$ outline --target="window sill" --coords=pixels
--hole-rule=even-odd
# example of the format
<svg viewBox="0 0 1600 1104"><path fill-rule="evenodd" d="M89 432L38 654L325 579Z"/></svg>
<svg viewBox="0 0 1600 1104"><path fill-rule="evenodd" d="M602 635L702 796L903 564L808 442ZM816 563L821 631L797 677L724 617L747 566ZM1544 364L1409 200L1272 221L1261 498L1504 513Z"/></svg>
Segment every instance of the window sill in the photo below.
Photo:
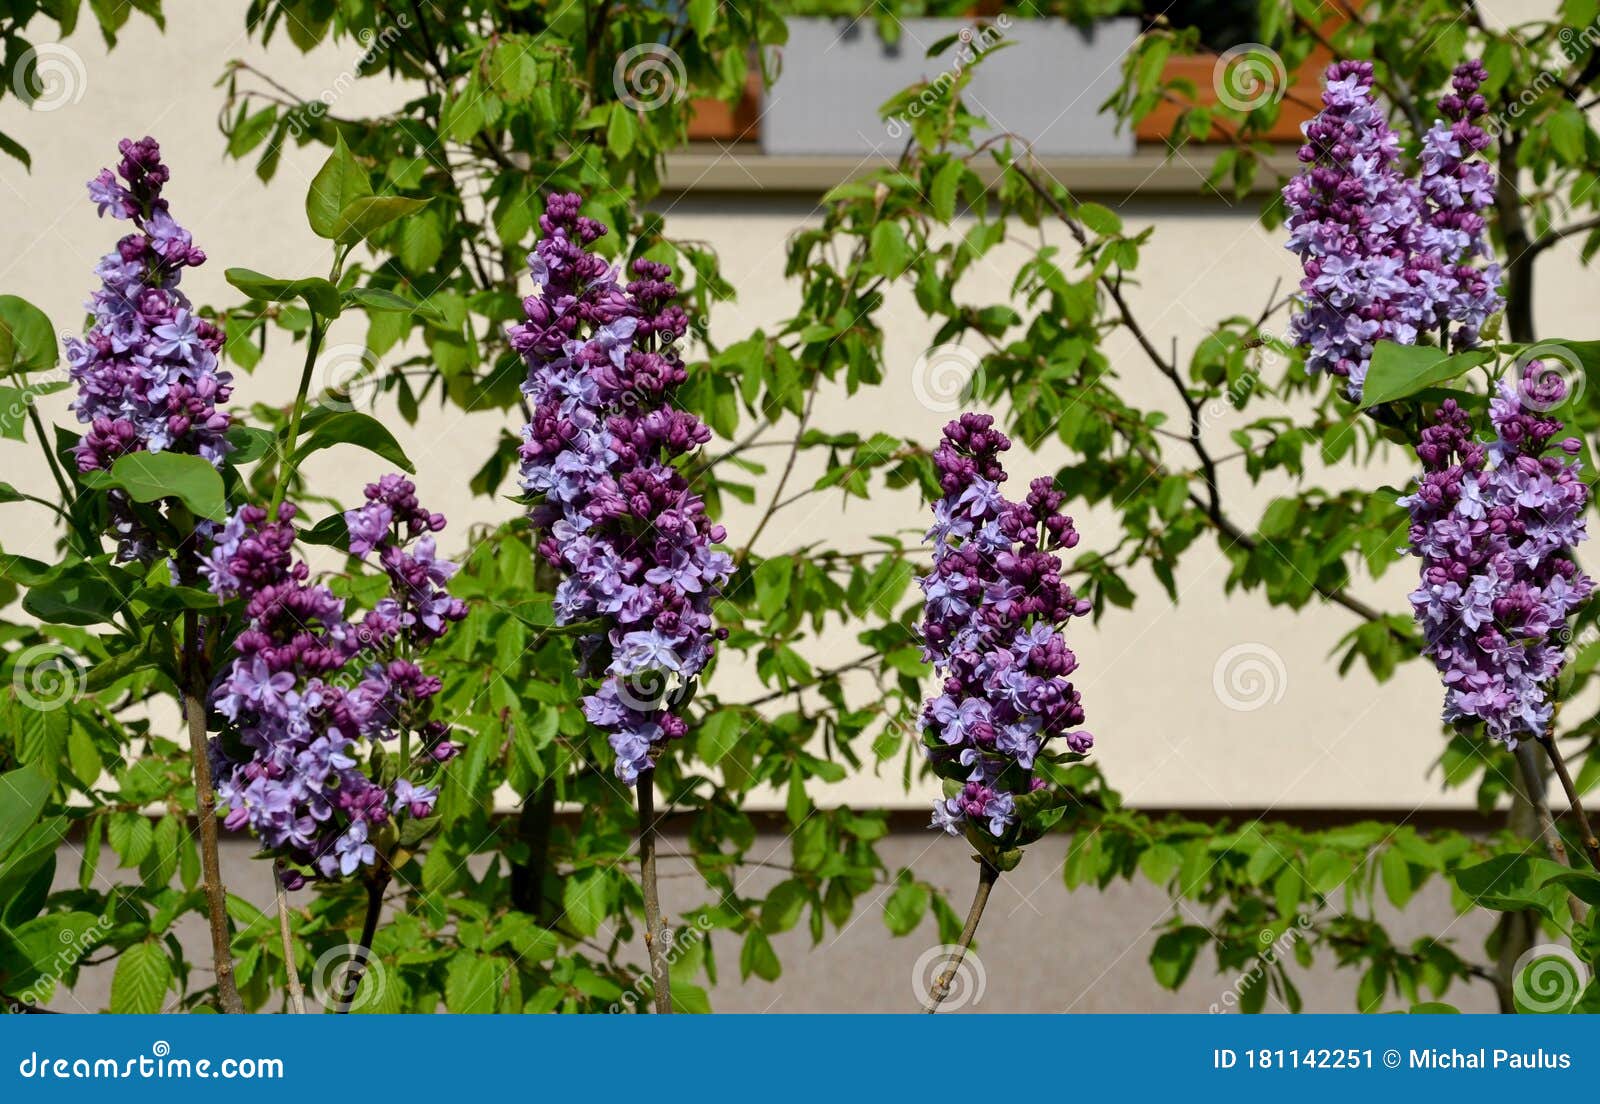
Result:
<svg viewBox="0 0 1600 1104"><path fill-rule="evenodd" d="M674 195L727 194L817 197L838 184L864 176L889 162L883 160L845 156L771 156L762 154L753 143L693 143L667 157L662 191ZM1133 195L1219 199L1204 183L1212 151L1204 147L1169 157L1161 147L1150 145L1127 157L1081 157L1040 159L1046 170L1081 196L1109 196L1122 199ZM1270 167L1291 173L1296 165L1294 146L1284 145L1268 161ZM1278 188L1274 173L1260 172L1251 192L1259 195ZM978 168L986 185L998 174L987 162Z"/></svg>

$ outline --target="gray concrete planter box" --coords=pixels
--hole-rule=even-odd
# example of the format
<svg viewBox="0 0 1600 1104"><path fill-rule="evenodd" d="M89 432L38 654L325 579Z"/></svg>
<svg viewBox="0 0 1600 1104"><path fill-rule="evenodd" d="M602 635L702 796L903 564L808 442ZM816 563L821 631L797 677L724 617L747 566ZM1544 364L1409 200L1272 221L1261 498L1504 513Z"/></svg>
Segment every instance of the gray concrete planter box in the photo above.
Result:
<svg viewBox="0 0 1600 1104"><path fill-rule="evenodd" d="M905 21L901 41L888 48L868 22L813 18L790 18L779 78L764 94L760 124L761 150L768 155L898 155L909 133L903 120L881 120L878 110L885 101L913 83L952 78L984 44L1009 43L977 66L963 97L970 108L990 119L996 130L1012 132L1032 142L1036 153L1046 156L1128 156L1134 152L1135 136L1126 127L1119 133L1114 117L1098 110L1118 86L1122 61L1138 32L1137 20L1118 18L1082 30L1064 21L1009 18L1003 24L991 20L988 36L955 43L935 59L925 56L929 45L975 25L969 20L915 19Z"/></svg>

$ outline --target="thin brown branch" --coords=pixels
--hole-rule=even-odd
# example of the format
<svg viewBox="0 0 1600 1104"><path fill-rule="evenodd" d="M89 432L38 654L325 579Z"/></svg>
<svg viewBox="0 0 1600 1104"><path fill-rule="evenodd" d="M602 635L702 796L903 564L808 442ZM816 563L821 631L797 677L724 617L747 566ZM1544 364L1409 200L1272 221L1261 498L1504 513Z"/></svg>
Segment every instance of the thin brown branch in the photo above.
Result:
<svg viewBox="0 0 1600 1104"><path fill-rule="evenodd" d="M971 947L977 928L994 885L998 880L1000 871L985 859L978 857L980 870L977 888L955 951L943 973L936 979L922 1010L928 1014L933 1014L949 994L951 984Z"/></svg>
<svg viewBox="0 0 1600 1104"><path fill-rule="evenodd" d="M1576 786L1551 733L1547 732L1538 740L1549 759L1567 797L1582 844L1590 862L1596 870L1600 870L1600 842L1589 820Z"/></svg>
<svg viewBox="0 0 1600 1104"><path fill-rule="evenodd" d="M1533 241L1529 247L1532 253L1537 254L1555 245L1566 238L1586 233L1600 228L1600 215L1559 228L1550 230Z"/></svg>
<svg viewBox="0 0 1600 1104"><path fill-rule="evenodd" d="M224 1013L243 1013L244 1009L234 976L225 888L221 877L215 794L211 777L204 706L203 702L208 680L205 672L198 610L185 610L184 615L183 711L186 718L196 799L204 893L220 1009Z"/></svg>
<svg viewBox="0 0 1600 1104"><path fill-rule="evenodd" d="M666 934L662 919L656 861L656 832L654 807L653 768L640 772L637 782L639 841L642 886L645 912L645 940L653 982L655 1012L667 1015L673 1011L670 987L670 969L667 957Z"/></svg>
<svg viewBox="0 0 1600 1104"><path fill-rule="evenodd" d="M292 1013L305 1014L304 992L297 966L290 921L287 894L282 880L283 872L282 862L277 862L274 871L274 879L280 938L286 971L288 1000Z"/></svg>
<svg viewBox="0 0 1600 1104"><path fill-rule="evenodd" d="M361 934L350 960L350 967L343 975L340 990L336 995L335 1013L348 1014L354 1006L357 994L371 956L371 948L384 901L384 894L392 876L387 857L380 854L377 865L370 869L366 877L367 899Z"/></svg>

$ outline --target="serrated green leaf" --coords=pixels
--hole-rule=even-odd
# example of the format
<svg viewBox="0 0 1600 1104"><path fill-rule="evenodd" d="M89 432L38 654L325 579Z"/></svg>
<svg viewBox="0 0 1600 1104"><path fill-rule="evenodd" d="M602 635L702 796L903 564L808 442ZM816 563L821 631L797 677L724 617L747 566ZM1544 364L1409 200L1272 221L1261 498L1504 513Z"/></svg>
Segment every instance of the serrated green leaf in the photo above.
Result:
<svg viewBox="0 0 1600 1104"><path fill-rule="evenodd" d="M163 1010L172 975L170 960L160 944L153 942L141 942L129 947L118 959L111 985L110 1011L117 1014L156 1014Z"/></svg>

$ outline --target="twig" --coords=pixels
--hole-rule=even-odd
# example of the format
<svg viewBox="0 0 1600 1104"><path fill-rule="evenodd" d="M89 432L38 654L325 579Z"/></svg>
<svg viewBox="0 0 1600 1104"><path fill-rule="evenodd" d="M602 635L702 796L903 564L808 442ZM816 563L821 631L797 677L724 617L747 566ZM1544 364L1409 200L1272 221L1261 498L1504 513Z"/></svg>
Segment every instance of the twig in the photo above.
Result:
<svg viewBox="0 0 1600 1104"><path fill-rule="evenodd" d="M324 324L313 311L303 367L290 417L290 421L282 450L281 462L277 469L277 482L267 516L269 522L276 519L294 473L293 454L297 446L297 441L312 374L325 332Z"/></svg>
<svg viewBox="0 0 1600 1104"><path fill-rule="evenodd" d="M670 973L665 944L665 931L662 920L656 864L653 768L639 773L637 781L640 862L645 914L645 940L653 981L655 1010L659 1015L673 1012L670 988Z"/></svg>
<svg viewBox="0 0 1600 1104"><path fill-rule="evenodd" d="M1535 253L1542 252L1568 237L1585 233L1600 228L1600 215L1570 225L1549 231L1532 242L1528 249Z"/></svg>
<svg viewBox="0 0 1600 1104"><path fill-rule="evenodd" d="M203 699L207 681L203 672L198 610L184 611L184 675L183 706L187 724L196 797L204 891L220 1010L225 1013L244 1013L244 1008L235 982L226 904L226 891L221 878L215 796L211 777Z"/></svg>
<svg viewBox="0 0 1600 1104"><path fill-rule="evenodd" d="M344 974L335 1009L338 1014L350 1013L365 972L384 899L384 893L392 877L386 857L380 855L379 862L366 877L368 897L362 929L350 969Z"/></svg>
<svg viewBox="0 0 1600 1104"><path fill-rule="evenodd" d="M1533 306L1534 262L1539 252L1533 248L1533 238L1527 226L1517 185L1521 139L1501 140L1497 167L1495 207L1499 217L1500 230L1506 257L1506 327L1512 341L1531 342L1536 338Z"/></svg>
<svg viewBox="0 0 1600 1104"><path fill-rule="evenodd" d="M781 497L794 470L804 433L812 413L816 396L819 389L818 382L814 379L797 426L795 438L788 454L786 462L767 508L737 558L742 563L748 559L759 537L781 505Z"/></svg>
<svg viewBox="0 0 1600 1104"><path fill-rule="evenodd" d="M950 985L970 948L992 888L998 880L1000 871L988 861L980 857L978 861L980 866L978 885L954 954L947 968L937 979L923 1008L924 1013L933 1014L949 994Z"/></svg>
<svg viewBox="0 0 1600 1104"><path fill-rule="evenodd" d="M1590 863L1600 871L1600 843L1588 818L1577 789L1551 733L1547 731L1538 740L1544 749L1566 794L1580 835L1580 840L1588 856Z"/></svg>
<svg viewBox="0 0 1600 1104"><path fill-rule="evenodd" d="M283 870L282 862L275 863L274 876L280 935L287 978L287 988L290 1007L295 1014L305 1014L304 992L298 972L289 916L289 908L286 891L282 880Z"/></svg>
<svg viewBox="0 0 1600 1104"><path fill-rule="evenodd" d="M1527 792L1526 797L1535 815L1540 834L1553 858L1565 864L1569 861L1564 842L1557 829L1547 800L1545 781L1541 774L1536 756L1532 749L1525 741L1516 747L1514 754Z"/></svg>
<svg viewBox="0 0 1600 1104"><path fill-rule="evenodd" d="M759 697L739 704L747 708L767 704L817 685L841 674L871 665L877 657L875 652L834 667L821 669L809 680L793 684L784 689L773 691Z"/></svg>

